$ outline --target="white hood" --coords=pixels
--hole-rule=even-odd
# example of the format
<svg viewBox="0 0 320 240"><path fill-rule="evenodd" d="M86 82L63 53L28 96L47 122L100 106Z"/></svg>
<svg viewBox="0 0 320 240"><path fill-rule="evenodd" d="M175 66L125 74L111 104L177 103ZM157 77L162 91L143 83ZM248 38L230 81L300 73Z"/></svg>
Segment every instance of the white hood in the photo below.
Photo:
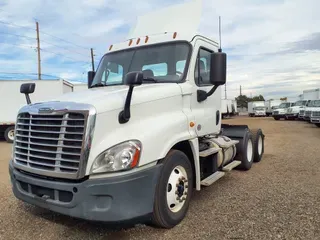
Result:
<svg viewBox="0 0 320 240"><path fill-rule="evenodd" d="M306 107L305 110L308 111L320 111L320 107Z"/></svg>
<svg viewBox="0 0 320 240"><path fill-rule="evenodd" d="M78 92L74 92L65 94L57 98L52 100L53 101L70 102L92 104L95 107L98 114L109 111L124 108L125 101L128 91L129 87L124 85L116 85L118 86L113 86L94 88ZM181 95L181 89L179 85L175 83L158 83L154 84L144 84L140 86L135 87L133 91L131 103L132 106L146 102L148 102L179 95Z"/></svg>

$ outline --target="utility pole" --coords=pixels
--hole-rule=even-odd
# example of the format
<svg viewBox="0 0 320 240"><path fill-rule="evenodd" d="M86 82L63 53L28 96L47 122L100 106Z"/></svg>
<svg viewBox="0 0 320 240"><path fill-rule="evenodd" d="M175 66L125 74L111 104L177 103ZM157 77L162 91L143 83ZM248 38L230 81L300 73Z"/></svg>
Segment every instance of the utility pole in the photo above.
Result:
<svg viewBox="0 0 320 240"><path fill-rule="evenodd" d="M91 48L91 55L92 67L92 71L95 71L94 64L94 57L93 48Z"/></svg>
<svg viewBox="0 0 320 240"><path fill-rule="evenodd" d="M39 26L38 22L36 22L36 26L37 40L37 45L38 61L38 79L41 80L41 63L40 48L40 41L39 30Z"/></svg>
<svg viewBox="0 0 320 240"><path fill-rule="evenodd" d="M242 96L242 86L240 84L240 96Z"/></svg>

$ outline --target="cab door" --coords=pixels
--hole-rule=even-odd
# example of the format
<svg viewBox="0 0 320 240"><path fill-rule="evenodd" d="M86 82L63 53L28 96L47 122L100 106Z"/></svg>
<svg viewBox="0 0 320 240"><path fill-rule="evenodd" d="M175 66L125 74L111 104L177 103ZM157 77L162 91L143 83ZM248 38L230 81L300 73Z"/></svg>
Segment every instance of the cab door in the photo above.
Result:
<svg viewBox="0 0 320 240"><path fill-rule="evenodd" d="M190 72L190 83L193 84L194 89L191 100L191 110L193 114L195 121L195 128L197 136L201 136L215 133L219 133L221 125L221 87L218 87L214 94L213 94L203 101L198 102L198 90L202 90L208 93L214 86L210 82L210 57L213 52L217 51L218 48L211 41L207 41L204 39L198 38L195 43L194 48L194 52L191 63L192 61Z"/></svg>

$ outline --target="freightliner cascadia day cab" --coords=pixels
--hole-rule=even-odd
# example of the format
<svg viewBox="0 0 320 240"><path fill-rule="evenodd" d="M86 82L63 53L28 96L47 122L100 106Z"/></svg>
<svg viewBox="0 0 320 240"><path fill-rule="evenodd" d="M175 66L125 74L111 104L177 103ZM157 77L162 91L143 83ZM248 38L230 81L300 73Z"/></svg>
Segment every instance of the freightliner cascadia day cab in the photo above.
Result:
<svg viewBox="0 0 320 240"><path fill-rule="evenodd" d="M67 94L52 101L29 104L21 108L18 114L12 158L9 168L14 196L22 201L63 214L87 220L107 222L119 222L127 220L137 220L164 228L172 228L181 222L186 215L193 192L198 191L212 184L233 169L249 170L254 162L261 161L264 151L264 135L261 129L250 129L245 125L226 125L221 123L221 87L226 81L226 54L220 51L217 43L209 38L198 35L183 35L176 31L150 35L147 31L148 35L141 35L124 42L110 46L109 51L103 56L96 72L88 72L88 90L77 93ZM36 89L34 84L22 85L20 91L28 96ZM190 5L193 13L197 6ZM153 12L151 19L158 16Z"/></svg>

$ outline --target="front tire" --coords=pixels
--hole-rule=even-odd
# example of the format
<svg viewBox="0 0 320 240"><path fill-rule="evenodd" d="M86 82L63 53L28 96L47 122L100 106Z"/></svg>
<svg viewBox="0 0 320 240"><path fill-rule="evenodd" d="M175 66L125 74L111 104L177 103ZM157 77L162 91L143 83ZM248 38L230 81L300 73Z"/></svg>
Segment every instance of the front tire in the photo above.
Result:
<svg viewBox="0 0 320 240"><path fill-rule="evenodd" d="M172 228L181 222L186 215L188 210L193 188L193 172L191 163L187 156L182 152L178 150L171 150L167 155L163 161L163 165L162 172L158 181L156 189L152 219L153 226L154 225L161 228Z"/></svg>
<svg viewBox="0 0 320 240"><path fill-rule="evenodd" d="M275 118L273 119L277 121L281 119L278 117L273 117Z"/></svg>
<svg viewBox="0 0 320 240"><path fill-rule="evenodd" d="M320 123L316 123L315 125L319 128L320 128Z"/></svg>

